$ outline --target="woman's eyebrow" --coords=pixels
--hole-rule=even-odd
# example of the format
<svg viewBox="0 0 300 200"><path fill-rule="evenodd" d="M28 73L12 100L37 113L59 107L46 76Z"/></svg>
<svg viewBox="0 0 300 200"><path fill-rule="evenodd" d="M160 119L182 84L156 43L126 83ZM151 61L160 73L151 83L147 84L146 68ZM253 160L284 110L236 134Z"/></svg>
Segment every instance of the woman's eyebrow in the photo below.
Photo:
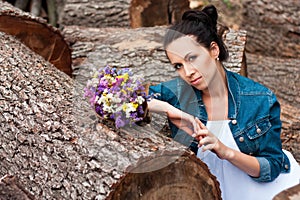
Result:
<svg viewBox="0 0 300 200"><path fill-rule="evenodd" d="M188 56L193 52L191 52L187 53L184 57L184 60L187 60Z"/></svg>

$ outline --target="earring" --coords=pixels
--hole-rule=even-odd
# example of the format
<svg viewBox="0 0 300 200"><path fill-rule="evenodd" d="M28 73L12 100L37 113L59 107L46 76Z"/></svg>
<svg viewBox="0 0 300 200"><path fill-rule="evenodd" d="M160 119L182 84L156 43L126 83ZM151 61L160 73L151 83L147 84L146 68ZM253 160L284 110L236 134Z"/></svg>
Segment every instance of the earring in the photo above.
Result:
<svg viewBox="0 0 300 200"><path fill-rule="evenodd" d="M217 57L216 60L219 61L219 57Z"/></svg>

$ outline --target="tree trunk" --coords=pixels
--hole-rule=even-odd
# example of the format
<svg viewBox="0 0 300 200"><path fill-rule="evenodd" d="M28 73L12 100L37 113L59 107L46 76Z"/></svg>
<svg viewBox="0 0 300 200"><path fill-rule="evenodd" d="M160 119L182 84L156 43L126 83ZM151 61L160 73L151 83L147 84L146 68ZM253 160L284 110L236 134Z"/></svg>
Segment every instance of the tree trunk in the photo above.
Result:
<svg viewBox="0 0 300 200"><path fill-rule="evenodd" d="M183 146L164 136L151 126L132 126L117 131L100 123L87 102L83 97L83 85L72 79L26 47L12 36L0 32L0 60L1 64L0 73L0 161L0 177L7 175L16 177L19 183L37 199L117 199L117 197L132 199L140 197L133 192L139 191L139 195L156 199L163 197L174 199L174 194L187 194L195 199L220 199L219 185L215 177L211 175L206 165ZM189 187L185 186L182 181L190 183ZM159 186L160 193L155 193ZM142 180L147 180L141 186ZM174 181L170 182L171 175ZM175 188L167 190L162 188Z"/></svg>
<svg viewBox="0 0 300 200"><path fill-rule="evenodd" d="M299 58L300 52L300 41L299 16L300 4L298 0L291 0L287 1L277 0L259 0L255 1L249 0L243 0L244 13L242 27L244 29L249 33L247 34L248 38L246 47L248 52L254 53L258 53L262 55L269 56Z"/></svg>
<svg viewBox="0 0 300 200"><path fill-rule="evenodd" d="M60 33L59 30L47 24L47 22L41 18L35 17L12 6L9 3L0 1L0 31L13 35L19 39L36 53L44 57L48 61L53 64L59 69L64 72L70 75L72 74L71 61L71 53L68 45Z"/></svg>

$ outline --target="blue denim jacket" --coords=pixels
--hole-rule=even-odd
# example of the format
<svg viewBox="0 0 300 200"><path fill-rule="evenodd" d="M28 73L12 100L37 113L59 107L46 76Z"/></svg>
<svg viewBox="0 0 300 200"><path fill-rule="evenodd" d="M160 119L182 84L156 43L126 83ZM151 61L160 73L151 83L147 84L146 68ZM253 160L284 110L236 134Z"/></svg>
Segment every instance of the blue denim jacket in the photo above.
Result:
<svg viewBox="0 0 300 200"><path fill-rule="evenodd" d="M280 136L281 132L280 105L272 91L262 85L236 73L226 70L226 74L228 87L228 117L230 120L229 125L234 138L241 152L254 156L258 159L260 166L260 176L256 178L252 177L255 181L264 182L272 181L282 172L290 172L290 164L289 160L282 150L282 146ZM201 91L192 87L179 77L178 78L149 87L149 94L154 93L159 93L158 99L166 102L192 115L198 117L205 125L207 121L207 113L201 96ZM169 121L169 123L172 133L172 137L177 141L191 148L196 154L197 145L197 141L192 137L183 131L179 129Z"/></svg>

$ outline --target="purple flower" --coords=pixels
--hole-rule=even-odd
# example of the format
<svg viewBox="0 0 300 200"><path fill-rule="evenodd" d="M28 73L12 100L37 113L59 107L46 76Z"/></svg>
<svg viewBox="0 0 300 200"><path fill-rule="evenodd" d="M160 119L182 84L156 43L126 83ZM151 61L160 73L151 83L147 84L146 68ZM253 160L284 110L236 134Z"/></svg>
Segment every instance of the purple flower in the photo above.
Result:
<svg viewBox="0 0 300 200"><path fill-rule="evenodd" d="M119 128L125 126L125 122L122 120L121 116L118 116L115 121L116 127L117 128Z"/></svg>

